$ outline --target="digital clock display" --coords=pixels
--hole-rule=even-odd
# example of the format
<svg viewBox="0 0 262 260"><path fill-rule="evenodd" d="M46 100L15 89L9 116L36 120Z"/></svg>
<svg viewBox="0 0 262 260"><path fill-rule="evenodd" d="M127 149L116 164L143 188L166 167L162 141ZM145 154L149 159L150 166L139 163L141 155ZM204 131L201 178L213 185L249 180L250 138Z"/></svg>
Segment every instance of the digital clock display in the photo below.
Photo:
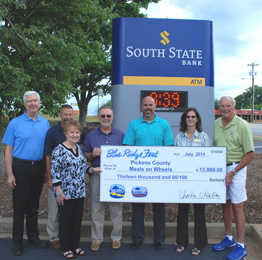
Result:
<svg viewBox="0 0 262 260"><path fill-rule="evenodd" d="M188 106L188 92L186 91L141 91L141 99L142 99L147 96L148 96L152 97L155 101L156 107L156 112L177 112L184 111Z"/></svg>

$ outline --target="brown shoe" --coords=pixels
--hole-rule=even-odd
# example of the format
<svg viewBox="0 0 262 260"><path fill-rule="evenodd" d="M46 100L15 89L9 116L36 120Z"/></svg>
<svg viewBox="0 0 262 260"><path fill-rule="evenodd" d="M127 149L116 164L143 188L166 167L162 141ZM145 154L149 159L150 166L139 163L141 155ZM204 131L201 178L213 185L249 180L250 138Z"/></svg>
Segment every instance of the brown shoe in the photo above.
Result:
<svg viewBox="0 0 262 260"><path fill-rule="evenodd" d="M113 241L112 244L112 249L119 249L121 246L121 242L119 241Z"/></svg>
<svg viewBox="0 0 262 260"><path fill-rule="evenodd" d="M102 242L97 241L96 242L92 242L90 249L93 251L99 251L101 243Z"/></svg>
<svg viewBox="0 0 262 260"><path fill-rule="evenodd" d="M60 242L59 240L53 240L55 241L51 241L51 243L54 249L61 249Z"/></svg>

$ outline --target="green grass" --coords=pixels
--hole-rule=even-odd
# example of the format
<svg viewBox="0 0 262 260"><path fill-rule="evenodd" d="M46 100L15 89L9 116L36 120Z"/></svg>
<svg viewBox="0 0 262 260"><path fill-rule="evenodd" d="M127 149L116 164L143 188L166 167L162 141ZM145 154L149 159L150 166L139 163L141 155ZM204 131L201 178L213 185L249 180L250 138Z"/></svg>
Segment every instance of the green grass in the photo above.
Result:
<svg viewBox="0 0 262 260"><path fill-rule="evenodd" d="M262 136L253 135L253 140L256 141L262 141Z"/></svg>
<svg viewBox="0 0 262 260"><path fill-rule="evenodd" d="M52 122L56 121L58 122L60 121L60 117L52 117L48 115L41 115L44 117L49 121L54 121ZM86 119L87 122L98 122L97 116L87 116ZM74 120L79 120L79 116L77 115L75 115L74 118Z"/></svg>

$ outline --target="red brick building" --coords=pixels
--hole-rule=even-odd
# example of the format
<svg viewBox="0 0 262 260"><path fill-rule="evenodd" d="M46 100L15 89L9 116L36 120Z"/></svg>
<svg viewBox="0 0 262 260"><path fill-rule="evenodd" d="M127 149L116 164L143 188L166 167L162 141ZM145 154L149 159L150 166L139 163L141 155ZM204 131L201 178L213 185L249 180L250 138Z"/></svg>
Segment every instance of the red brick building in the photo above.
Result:
<svg viewBox="0 0 262 260"><path fill-rule="evenodd" d="M242 118L248 122L251 122L252 114L252 110L250 109L239 109L241 110L236 109L235 111L238 116ZM254 110L254 123L262 123L262 111ZM221 114L219 110L215 110L215 118L217 118L221 116Z"/></svg>

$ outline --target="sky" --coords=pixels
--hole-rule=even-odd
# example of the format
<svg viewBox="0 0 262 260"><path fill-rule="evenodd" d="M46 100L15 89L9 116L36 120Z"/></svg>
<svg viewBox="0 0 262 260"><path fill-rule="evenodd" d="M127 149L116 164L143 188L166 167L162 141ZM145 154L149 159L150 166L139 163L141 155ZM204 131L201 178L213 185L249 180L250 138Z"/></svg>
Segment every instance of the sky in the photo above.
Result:
<svg viewBox="0 0 262 260"><path fill-rule="evenodd" d="M198 20L208 20L213 22L214 61L215 63L215 98L218 99L222 96L227 95L235 97L243 92L252 85L252 79L249 73L253 68L247 64L259 64L258 66L254 66L254 70L257 74L254 79L254 84L262 86L262 0L161 0L158 4L150 3L148 10L143 9L143 13L149 18L189 19Z"/></svg>
<svg viewBox="0 0 262 260"><path fill-rule="evenodd" d="M214 61L215 63L215 99L219 99L222 96L227 95L235 97L243 92L252 85L252 79L249 73L253 68L247 64L258 64L258 66L254 66L254 70L257 74L254 79L254 84L262 86L262 0L161 0L158 4L150 3L148 10L141 9L142 13L146 14L148 18L190 19L197 20L208 20L213 22ZM91 100L88 109L88 114L96 114L98 102L98 98L96 97ZM110 96L100 97L100 104L106 103Z"/></svg>

